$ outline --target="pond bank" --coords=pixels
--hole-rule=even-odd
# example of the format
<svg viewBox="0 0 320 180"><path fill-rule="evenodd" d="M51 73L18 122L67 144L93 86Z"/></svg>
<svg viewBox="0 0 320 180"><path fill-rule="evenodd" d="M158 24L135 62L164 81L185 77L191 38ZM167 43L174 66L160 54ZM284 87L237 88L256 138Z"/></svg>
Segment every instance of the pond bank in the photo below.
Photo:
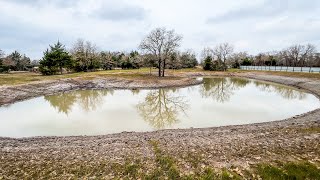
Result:
<svg viewBox="0 0 320 180"><path fill-rule="evenodd" d="M154 148L154 142L164 155L173 158L163 158L170 164L174 160L176 168L181 169L181 173L186 174L196 173L195 167L203 170L209 167L220 169L224 168L243 177L246 172L259 163L268 163L306 160L320 167L320 109L313 111L284 120L265 123L221 127L166 130L151 132L128 132L99 136L55 137L40 137L15 139L11 138L0 138L0 177L6 178L23 176L28 177L52 177L59 176L64 178L87 177L96 177L98 172L105 178L122 177L132 170L132 165L141 164L141 168L138 172L152 172L158 165L158 150ZM186 73L180 76L187 77L193 77L210 75L233 76L242 77L274 82L297 87L311 92L320 97L320 81L315 79L295 78L252 73ZM147 87L142 87L140 83L134 81L114 79L107 87L116 88L115 84L124 86L128 88L153 88L161 82L149 82ZM58 86L66 89L72 88L75 83L68 79L61 83L54 83L46 89L51 90ZM32 85L21 85L37 90L34 96L40 96L39 90L45 90L43 85L36 84ZM14 92L20 92L21 88L17 91L12 87L6 87L6 96L11 97ZM86 82L84 87L95 87L91 81L101 82L101 87L106 83L99 80L91 80ZM171 81L162 84L164 87L176 85ZM185 77L184 84L178 84L184 86L191 82ZM129 166L121 167L129 161ZM97 168L103 165L103 170ZM195 85L199 81L192 81ZM4 94L3 87L0 93ZM77 88L83 87L80 84Z"/></svg>
<svg viewBox="0 0 320 180"><path fill-rule="evenodd" d="M144 80L142 79L131 79L111 77L103 77L98 78L89 79L75 78L71 78L58 80L44 81L37 82L19 85L9 86L0 86L0 105L7 105L15 102L24 100L39 96L50 95L65 92L77 90L100 89L150 89L172 87L182 87L200 84L202 81L195 78L179 77L174 77L156 78Z"/></svg>

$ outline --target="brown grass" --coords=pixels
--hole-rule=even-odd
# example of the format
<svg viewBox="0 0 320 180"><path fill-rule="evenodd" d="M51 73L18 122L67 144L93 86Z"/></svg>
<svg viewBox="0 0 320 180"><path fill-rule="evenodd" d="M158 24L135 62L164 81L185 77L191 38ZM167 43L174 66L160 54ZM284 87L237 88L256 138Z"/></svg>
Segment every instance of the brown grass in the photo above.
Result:
<svg viewBox="0 0 320 180"><path fill-rule="evenodd" d="M152 75L149 74L149 68L141 68L143 69L127 70L110 70L106 71L86 72L73 73L60 75L46 76L36 73L29 72L17 73L0 74L0 86L5 85L13 85L22 84L39 81L54 80L69 78L75 78L92 79L98 77L115 77L129 79L153 80L166 79L164 80L179 79L178 75L182 75L190 73L201 72L205 72L211 74L222 74L226 72L205 71L200 68L194 68L178 70L167 70L166 72L169 76L159 78L157 75L157 69L152 69ZM312 73L290 72L261 71L242 70L236 69L229 69L226 73L245 73L252 72L250 73L273 75L291 77L307 78L318 79L320 80L320 73Z"/></svg>

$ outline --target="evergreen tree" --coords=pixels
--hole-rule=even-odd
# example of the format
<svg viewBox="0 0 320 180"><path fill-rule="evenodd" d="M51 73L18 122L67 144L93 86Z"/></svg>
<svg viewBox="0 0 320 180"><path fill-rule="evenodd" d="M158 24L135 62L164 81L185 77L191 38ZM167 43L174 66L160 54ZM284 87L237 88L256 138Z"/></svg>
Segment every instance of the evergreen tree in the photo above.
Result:
<svg viewBox="0 0 320 180"><path fill-rule="evenodd" d="M212 56L211 58L211 56L207 56L204 62L203 69L206 70L213 70Z"/></svg>
<svg viewBox="0 0 320 180"><path fill-rule="evenodd" d="M62 73L62 69L64 68L68 68L72 67L72 59L68 52L66 50L64 46L58 41L57 44L56 44L52 46L50 44L50 50L48 49L44 52L44 56L40 62L40 72L45 75L51 75L55 74L60 70L61 75Z"/></svg>
<svg viewBox="0 0 320 180"><path fill-rule="evenodd" d="M8 57L14 64L13 68L12 66L13 70L17 71L22 70L21 61L22 55L17 51L15 51L11 53Z"/></svg>

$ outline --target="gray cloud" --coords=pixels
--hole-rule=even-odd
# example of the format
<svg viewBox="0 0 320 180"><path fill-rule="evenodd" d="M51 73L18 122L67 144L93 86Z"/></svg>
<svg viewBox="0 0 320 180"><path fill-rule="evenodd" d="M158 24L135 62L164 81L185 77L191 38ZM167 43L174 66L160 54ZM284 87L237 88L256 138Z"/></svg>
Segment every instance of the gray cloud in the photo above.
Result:
<svg viewBox="0 0 320 180"><path fill-rule="evenodd" d="M235 45L235 50L247 51L251 53L281 49L292 44L309 42L319 46L320 42L319 32L320 28L320 20L318 16L320 12L320 0L258 0L254 2L250 0L202 0L196 1L174 0L95 0L0 0L0 48L9 53L16 49L35 59L41 58L45 49L59 39L68 49L78 37L93 42L102 50L116 50L120 51L136 49L141 40L148 32L157 27L164 27L175 30L184 37L180 50L192 48L199 54L204 47L212 47L221 42L228 42Z"/></svg>
<svg viewBox="0 0 320 180"><path fill-rule="evenodd" d="M41 7L47 4L51 4L57 7L63 8L64 7L69 7L74 5L79 1L75 0L4 0L11 3L13 3L22 5L26 5L36 7Z"/></svg>
<svg viewBox="0 0 320 180"><path fill-rule="evenodd" d="M100 18L104 20L125 21L123 20L142 20L144 19L146 15L146 11L143 8L134 6L126 6L122 7L119 7L101 8L98 10L92 13L93 16Z"/></svg>
<svg viewBox="0 0 320 180"><path fill-rule="evenodd" d="M266 0L256 5L251 6L250 3L246 6L242 8L236 9L233 10L218 16L210 17L207 19L207 23L211 23L230 22L234 21L254 19L275 17L279 15L282 15L290 13L290 12L297 13L308 11L312 11L318 9L320 4L319 1L315 1L307 0L303 1L299 0Z"/></svg>
<svg viewBox="0 0 320 180"><path fill-rule="evenodd" d="M63 42L65 42L69 39L62 34L62 33L51 31L50 30L32 26L29 24L15 20L13 24L8 17L2 16L0 19L0 49L4 50L8 54L14 51L14 50L18 50L19 52L24 53L33 58L40 58L40 56L44 50L50 46L47 45L54 43L58 41L58 39L63 39Z"/></svg>

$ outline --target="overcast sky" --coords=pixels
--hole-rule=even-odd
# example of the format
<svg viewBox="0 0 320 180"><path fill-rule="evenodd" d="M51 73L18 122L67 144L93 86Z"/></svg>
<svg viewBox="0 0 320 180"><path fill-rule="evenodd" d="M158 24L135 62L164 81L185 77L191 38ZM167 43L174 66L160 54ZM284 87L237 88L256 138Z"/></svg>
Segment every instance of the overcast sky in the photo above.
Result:
<svg viewBox="0 0 320 180"><path fill-rule="evenodd" d="M79 38L93 42L102 50L119 51L136 50L142 38L155 27L164 27L172 29L183 36L181 50L192 49L199 54L204 47L213 47L220 42L228 42L234 45L236 51L246 51L253 54L266 51L279 50L292 44L301 43L312 43L320 50L320 0L188 0L66 0L0 0L0 48L8 54L14 50L20 51L33 59L40 59L47 46L60 40L68 49Z"/></svg>

